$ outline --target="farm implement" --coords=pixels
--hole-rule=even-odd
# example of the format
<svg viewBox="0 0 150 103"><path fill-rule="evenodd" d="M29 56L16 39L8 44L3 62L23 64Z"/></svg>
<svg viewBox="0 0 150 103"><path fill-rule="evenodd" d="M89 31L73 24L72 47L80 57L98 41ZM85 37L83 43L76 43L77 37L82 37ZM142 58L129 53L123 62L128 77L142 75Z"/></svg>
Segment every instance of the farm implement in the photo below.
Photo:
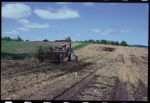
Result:
<svg viewBox="0 0 150 103"><path fill-rule="evenodd" d="M62 42L64 43L62 43L62 47L58 47L52 48L51 46L48 50L44 50L40 47L39 51L38 52L37 59L38 57L39 61L44 62L42 61L47 60L51 62L56 62L60 64L63 63L65 58L68 58L68 61L76 61L78 60L78 56L74 55L73 48L71 48L71 40L69 36L68 38L65 39L67 40L57 40L54 42ZM68 45L65 44L64 42L70 42L69 43L69 47L67 47Z"/></svg>

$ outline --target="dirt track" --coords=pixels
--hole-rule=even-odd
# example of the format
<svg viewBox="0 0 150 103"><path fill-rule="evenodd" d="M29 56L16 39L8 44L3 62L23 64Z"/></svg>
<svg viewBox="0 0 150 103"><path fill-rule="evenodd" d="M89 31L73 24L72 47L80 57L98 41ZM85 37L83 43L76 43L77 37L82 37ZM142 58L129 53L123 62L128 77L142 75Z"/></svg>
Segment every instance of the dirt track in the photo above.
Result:
<svg viewBox="0 0 150 103"><path fill-rule="evenodd" d="M79 57L79 62L67 62L59 65L46 62L40 63L36 59L32 59L11 61L2 61L1 66L2 67L1 72L1 99L4 100L14 99L17 100L42 100L40 99L47 100L99 100L122 101L126 100L133 101L147 101L148 76L148 49L142 48L136 48L116 46L100 45L93 44L76 51L75 52Z"/></svg>

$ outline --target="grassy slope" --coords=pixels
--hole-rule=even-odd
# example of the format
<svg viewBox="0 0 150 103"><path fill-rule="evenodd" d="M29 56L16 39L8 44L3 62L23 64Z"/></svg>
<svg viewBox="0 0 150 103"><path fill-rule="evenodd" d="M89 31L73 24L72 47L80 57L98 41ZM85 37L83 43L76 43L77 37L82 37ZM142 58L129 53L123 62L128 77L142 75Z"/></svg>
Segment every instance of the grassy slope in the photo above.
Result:
<svg viewBox="0 0 150 103"><path fill-rule="evenodd" d="M37 48L40 46L47 46L45 47L50 46L58 46L53 44L52 44L49 42L23 42L9 41L2 41L1 44L2 42L1 46L2 44L1 50L2 48L2 52L11 53L23 53L32 52L36 52Z"/></svg>
<svg viewBox="0 0 150 103"><path fill-rule="evenodd" d="M34 56L34 55L36 52L39 46L46 46L44 47L51 46L58 46L55 44L53 44L49 42L24 42L8 41L1 41L1 55L2 53L1 59L23 59L27 57L31 57Z"/></svg>
<svg viewBox="0 0 150 103"><path fill-rule="evenodd" d="M79 44L73 47L74 50L77 50L86 46L90 44L91 43L83 43Z"/></svg>

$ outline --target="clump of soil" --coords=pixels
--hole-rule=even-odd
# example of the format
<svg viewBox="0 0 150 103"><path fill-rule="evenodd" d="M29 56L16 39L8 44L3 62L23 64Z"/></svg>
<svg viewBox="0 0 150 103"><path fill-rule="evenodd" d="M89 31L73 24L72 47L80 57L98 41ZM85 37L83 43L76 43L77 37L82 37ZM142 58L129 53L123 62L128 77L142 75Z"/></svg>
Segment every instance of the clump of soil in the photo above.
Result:
<svg viewBox="0 0 150 103"><path fill-rule="evenodd" d="M113 52L115 49L116 48L104 47L103 46L102 51L104 51Z"/></svg>

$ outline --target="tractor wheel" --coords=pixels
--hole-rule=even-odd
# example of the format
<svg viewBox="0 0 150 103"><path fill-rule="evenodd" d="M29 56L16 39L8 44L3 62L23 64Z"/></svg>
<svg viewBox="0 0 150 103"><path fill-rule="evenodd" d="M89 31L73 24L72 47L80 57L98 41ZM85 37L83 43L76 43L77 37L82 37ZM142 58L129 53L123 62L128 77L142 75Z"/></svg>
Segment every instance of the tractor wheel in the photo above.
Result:
<svg viewBox="0 0 150 103"><path fill-rule="evenodd" d="M59 54L58 59L58 63L61 64L62 62L62 54Z"/></svg>
<svg viewBox="0 0 150 103"><path fill-rule="evenodd" d="M71 61L71 53L69 53L68 56L68 61Z"/></svg>
<svg viewBox="0 0 150 103"><path fill-rule="evenodd" d="M70 61L73 61L73 53L71 52L68 57L69 62Z"/></svg>

